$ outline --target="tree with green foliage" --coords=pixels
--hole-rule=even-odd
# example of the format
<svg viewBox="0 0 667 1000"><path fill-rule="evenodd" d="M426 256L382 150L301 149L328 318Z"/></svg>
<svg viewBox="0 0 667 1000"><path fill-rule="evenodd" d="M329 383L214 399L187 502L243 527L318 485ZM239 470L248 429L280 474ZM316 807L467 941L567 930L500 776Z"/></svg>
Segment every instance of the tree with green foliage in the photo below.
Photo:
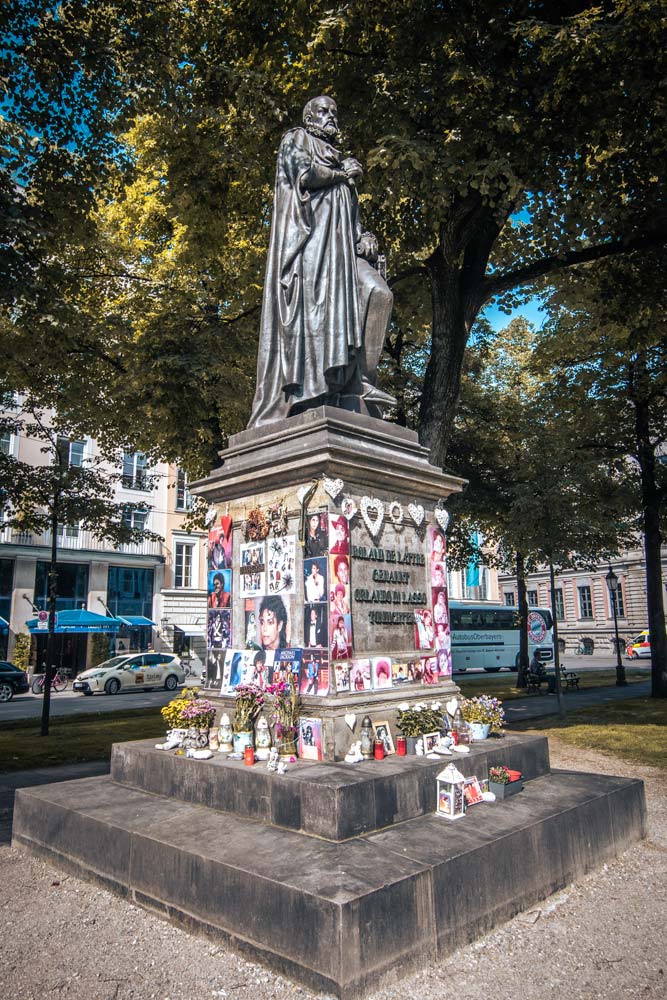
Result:
<svg viewBox="0 0 667 1000"><path fill-rule="evenodd" d="M548 303L550 317L539 346L539 364L547 364L555 371L554 390L576 423L578 439L591 455L600 456L620 469L629 488L633 489L636 532L643 536L646 570L647 606L652 658L652 696L667 697L667 640L661 555L667 524L667 305L667 254L639 254L574 270L561 278Z"/></svg>
<svg viewBox="0 0 667 1000"><path fill-rule="evenodd" d="M517 0L501 6L488 0L386 4L373 0L264 4L256 0L177 0L140 4L126 0L7 0L2 11L7 42L0 50L8 97L3 107L4 175L0 193L11 236L2 244L12 275L0 337L12 388L22 388L28 355L33 381L49 392L57 372L63 384L62 405L83 414L95 436L133 433L160 448L165 457L186 456L190 468L205 468L229 431L241 428L249 411L275 153L283 130L299 121L304 102L320 91L336 97L347 145L367 167L361 196L364 216L387 250L400 330L409 329L401 314L403 296L417 298L431 328L418 414L420 435L438 464L444 462L458 396L465 346L479 311L494 298L511 305L522 290L575 264L665 244L663 83L666 66L664 0Z"/></svg>
<svg viewBox="0 0 667 1000"><path fill-rule="evenodd" d="M452 539L452 549L467 560L467 538L473 525L483 531L488 561L518 574L520 627L526 629L528 610L525 594L525 574L544 564L557 570L595 565L599 560L616 554L633 536L637 496L625 479L622 462L591 449L581 429L586 403L575 409L558 388L559 364L551 369L536 350L540 337L526 320L516 319L490 341L483 339L469 349L450 456L453 469L470 481L465 494L450 498L451 513L460 513L459 524ZM522 643L520 685L527 665L527 636Z"/></svg>

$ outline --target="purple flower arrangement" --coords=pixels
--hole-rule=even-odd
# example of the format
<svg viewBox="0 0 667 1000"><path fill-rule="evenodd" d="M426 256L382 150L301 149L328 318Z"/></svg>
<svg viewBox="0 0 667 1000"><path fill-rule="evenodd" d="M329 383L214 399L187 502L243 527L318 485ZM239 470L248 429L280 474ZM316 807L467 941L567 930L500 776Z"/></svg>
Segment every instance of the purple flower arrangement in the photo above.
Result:
<svg viewBox="0 0 667 1000"><path fill-rule="evenodd" d="M235 690L234 725L235 732L244 732L251 731L264 703L264 692L257 684L238 684Z"/></svg>
<svg viewBox="0 0 667 1000"><path fill-rule="evenodd" d="M181 718L185 726L200 728L210 728L215 718L216 710L215 706L207 699L203 698L195 698L190 701L186 707L181 710Z"/></svg>

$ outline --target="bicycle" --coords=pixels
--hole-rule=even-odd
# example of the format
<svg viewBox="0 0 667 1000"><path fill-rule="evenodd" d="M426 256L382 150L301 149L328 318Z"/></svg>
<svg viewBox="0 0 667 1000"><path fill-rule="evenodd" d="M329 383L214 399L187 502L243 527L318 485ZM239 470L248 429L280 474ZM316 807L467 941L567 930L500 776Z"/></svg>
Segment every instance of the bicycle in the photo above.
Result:
<svg viewBox="0 0 667 1000"><path fill-rule="evenodd" d="M67 688L69 681L65 673L57 669L52 677L51 684L51 689L56 692L61 692ZM43 692L45 678L46 674L41 674L33 679L31 687L34 694L39 694Z"/></svg>

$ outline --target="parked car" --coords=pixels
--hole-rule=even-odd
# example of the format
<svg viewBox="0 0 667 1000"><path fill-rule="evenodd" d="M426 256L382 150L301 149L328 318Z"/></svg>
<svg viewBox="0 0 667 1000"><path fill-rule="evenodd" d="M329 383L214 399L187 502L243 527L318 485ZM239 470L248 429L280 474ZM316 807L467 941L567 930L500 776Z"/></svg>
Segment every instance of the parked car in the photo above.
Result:
<svg viewBox="0 0 667 1000"><path fill-rule="evenodd" d="M79 674L73 684L73 689L89 696L99 691L113 696L123 690L149 689L159 687L172 691L185 681L185 675L179 657L172 653L149 652L138 654L126 654L109 659Z"/></svg>
<svg viewBox="0 0 667 1000"><path fill-rule="evenodd" d="M632 659L640 657L651 657L651 652L650 635L648 630L644 630L629 642L626 647L626 655Z"/></svg>
<svg viewBox="0 0 667 1000"><path fill-rule="evenodd" d="M29 692L29 685L26 673L9 661L0 661L0 702L7 702L11 700L15 694L22 694Z"/></svg>

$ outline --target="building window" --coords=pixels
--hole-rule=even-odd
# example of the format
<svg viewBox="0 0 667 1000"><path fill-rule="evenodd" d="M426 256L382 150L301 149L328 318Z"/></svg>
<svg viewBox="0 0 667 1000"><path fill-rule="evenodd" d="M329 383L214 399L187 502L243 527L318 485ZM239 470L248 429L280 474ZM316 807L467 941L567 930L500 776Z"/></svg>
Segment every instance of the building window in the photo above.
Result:
<svg viewBox="0 0 667 1000"><path fill-rule="evenodd" d="M619 583L615 591L610 592L610 613L613 617L614 611L614 604L616 607L615 609L617 617L624 617L625 615L622 588L619 580Z"/></svg>
<svg viewBox="0 0 667 1000"><path fill-rule="evenodd" d="M555 588L554 593L554 601L556 617L557 621L563 621L565 617L564 610L564 601L562 588Z"/></svg>
<svg viewBox="0 0 667 1000"><path fill-rule="evenodd" d="M57 575L57 591L56 610L74 610L87 605L89 567L85 564L78 564L61 562L58 566ZM34 603L39 610L48 610L48 580L49 562L38 561L36 565Z"/></svg>
<svg viewBox="0 0 667 1000"><path fill-rule="evenodd" d="M58 436L56 446L64 465L68 467L82 467L84 458L85 441L72 440L63 436Z"/></svg>
<svg viewBox="0 0 667 1000"><path fill-rule="evenodd" d="M187 474L184 470L179 468L177 471L176 492L176 510L181 511L191 511L193 504L193 499L188 488L188 478Z"/></svg>
<svg viewBox="0 0 667 1000"><path fill-rule="evenodd" d="M124 452L123 464L122 483L125 488L143 490L148 489L147 468L147 458L142 452Z"/></svg>
<svg viewBox="0 0 667 1000"><path fill-rule="evenodd" d="M591 593L591 589L589 585L582 585L578 587L580 619L593 619L593 610Z"/></svg>
<svg viewBox="0 0 667 1000"><path fill-rule="evenodd" d="M0 430L0 453L7 455L12 455L12 435L10 431L6 430Z"/></svg>
<svg viewBox="0 0 667 1000"><path fill-rule="evenodd" d="M194 547L193 543L176 542L174 546L174 588L191 588L193 585L193 555Z"/></svg>
<svg viewBox="0 0 667 1000"><path fill-rule="evenodd" d="M74 525L68 525L58 524L57 532L58 538L79 538L80 527L78 524Z"/></svg>
<svg viewBox="0 0 667 1000"><path fill-rule="evenodd" d="M538 607L538 590L527 590L527 603L529 606Z"/></svg>
<svg viewBox="0 0 667 1000"><path fill-rule="evenodd" d="M13 585L14 565L13 560L0 559L0 616L9 622L10 617Z"/></svg>
<svg viewBox="0 0 667 1000"><path fill-rule="evenodd" d="M107 605L112 614L123 616L130 615L151 618L154 588L154 571L150 569L115 566L110 566L108 572L107 595Z"/></svg>
<svg viewBox="0 0 667 1000"><path fill-rule="evenodd" d="M138 509L128 505L123 506L122 522L123 526L129 528L143 531L146 527L149 511L144 509Z"/></svg>
<svg viewBox="0 0 667 1000"><path fill-rule="evenodd" d="M513 607L515 604L514 596L514 592L504 592L504 601L505 605Z"/></svg>

